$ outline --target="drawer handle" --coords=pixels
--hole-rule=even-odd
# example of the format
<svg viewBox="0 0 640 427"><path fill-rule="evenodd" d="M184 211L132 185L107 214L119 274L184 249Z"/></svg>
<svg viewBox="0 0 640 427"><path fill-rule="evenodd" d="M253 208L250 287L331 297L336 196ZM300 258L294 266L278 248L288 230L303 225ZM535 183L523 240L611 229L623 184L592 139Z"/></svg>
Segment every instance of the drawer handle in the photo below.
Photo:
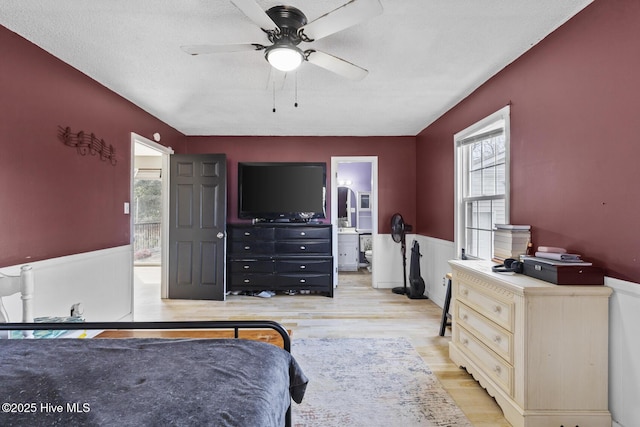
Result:
<svg viewBox="0 0 640 427"><path fill-rule="evenodd" d="M301 251L302 250L305 250L307 248L304 246L300 246Z"/></svg>
<svg viewBox="0 0 640 427"><path fill-rule="evenodd" d="M305 232L301 232L300 235L302 236L306 236L306 233Z"/></svg>
<svg viewBox="0 0 640 427"><path fill-rule="evenodd" d="M494 308L494 312L497 313L501 313L502 309L501 306L495 306Z"/></svg>
<svg viewBox="0 0 640 427"><path fill-rule="evenodd" d="M495 336L494 338L494 342L498 344L501 342L502 338L499 336Z"/></svg>
<svg viewBox="0 0 640 427"><path fill-rule="evenodd" d="M250 279L244 279L244 283L250 283Z"/></svg>
<svg viewBox="0 0 640 427"><path fill-rule="evenodd" d="M252 248L250 246L246 246L245 245L244 250L249 250Z"/></svg>
<svg viewBox="0 0 640 427"><path fill-rule="evenodd" d="M461 342L463 345L468 346L469 342L468 339L464 338L466 339L462 339Z"/></svg>
<svg viewBox="0 0 640 427"><path fill-rule="evenodd" d="M498 374L502 373L501 372L501 367L498 365L496 365L494 369L494 372Z"/></svg>
<svg viewBox="0 0 640 427"><path fill-rule="evenodd" d="M248 265L244 265L243 267L244 269L248 269L251 267Z"/></svg>
<svg viewBox="0 0 640 427"><path fill-rule="evenodd" d="M300 279L300 283L306 283L306 280L304 279Z"/></svg>
<svg viewBox="0 0 640 427"><path fill-rule="evenodd" d="M251 236L251 233L249 232L244 232L244 235L247 236Z"/></svg>
<svg viewBox="0 0 640 427"><path fill-rule="evenodd" d="M465 313L462 317L462 319L466 321L467 319L468 321L468 317Z"/></svg>
<svg viewBox="0 0 640 427"><path fill-rule="evenodd" d="M460 293L464 296L467 296L468 294L468 290L466 289L462 289Z"/></svg>
<svg viewBox="0 0 640 427"><path fill-rule="evenodd" d="M299 267L300 269L304 269L307 267L304 265L300 265Z"/></svg>

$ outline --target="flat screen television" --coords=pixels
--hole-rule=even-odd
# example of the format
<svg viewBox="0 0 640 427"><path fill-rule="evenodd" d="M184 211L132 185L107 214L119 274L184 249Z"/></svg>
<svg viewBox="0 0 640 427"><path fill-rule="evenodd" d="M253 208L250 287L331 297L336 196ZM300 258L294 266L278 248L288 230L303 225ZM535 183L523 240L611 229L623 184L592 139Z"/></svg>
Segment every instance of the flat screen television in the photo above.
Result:
<svg viewBox="0 0 640 427"><path fill-rule="evenodd" d="M296 162L271 162L267 163L238 163L238 216L242 219L251 219L271 221L279 220L302 221L326 217L326 163Z"/></svg>

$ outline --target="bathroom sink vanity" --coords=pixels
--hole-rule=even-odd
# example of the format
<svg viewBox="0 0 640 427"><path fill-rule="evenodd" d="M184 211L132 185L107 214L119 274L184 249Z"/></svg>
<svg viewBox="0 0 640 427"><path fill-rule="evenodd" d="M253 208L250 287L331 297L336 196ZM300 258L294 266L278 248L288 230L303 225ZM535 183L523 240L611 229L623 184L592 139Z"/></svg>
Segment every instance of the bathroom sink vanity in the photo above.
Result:
<svg viewBox="0 0 640 427"><path fill-rule="evenodd" d="M348 228L339 228L338 233L338 252L337 263L339 271L357 271L359 266L359 235L355 228L350 227Z"/></svg>

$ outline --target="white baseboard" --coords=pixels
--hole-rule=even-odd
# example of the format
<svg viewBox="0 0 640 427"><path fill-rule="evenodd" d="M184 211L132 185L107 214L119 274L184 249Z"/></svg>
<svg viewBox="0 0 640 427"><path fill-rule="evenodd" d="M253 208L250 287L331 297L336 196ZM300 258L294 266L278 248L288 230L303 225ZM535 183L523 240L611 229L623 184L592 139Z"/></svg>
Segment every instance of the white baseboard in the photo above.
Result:
<svg viewBox="0 0 640 427"><path fill-rule="evenodd" d="M34 316L69 316L72 303L81 303L86 321L107 321L130 320L132 316L133 291L132 282L132 245L118 247L27 263L33 267L35 284L34 301ZM11 321L18 321L21 317L21 304L18 295L3 299ZM20 265L2 268L2 272L12 274L19 270Z"/></svg>

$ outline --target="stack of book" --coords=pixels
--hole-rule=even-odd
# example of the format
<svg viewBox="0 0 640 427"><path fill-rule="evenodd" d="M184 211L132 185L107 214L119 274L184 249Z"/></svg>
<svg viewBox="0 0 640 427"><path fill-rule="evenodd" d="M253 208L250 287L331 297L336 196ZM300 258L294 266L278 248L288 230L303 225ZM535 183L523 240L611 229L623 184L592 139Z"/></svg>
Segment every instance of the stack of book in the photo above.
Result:
<svg viewBox="0 0 640 427"><path fill-rule="evenodd" d="M494 231L494 259L498 261L503 261L508 258L518 259L522 255L526 255L528 247L531 241L531 225L526 225L496 224Z"/></svg>
<svg viewBox="0 0 640 427"><path fill-rule="evenodd" d="M527 257L530 259L552 265L558 265L591 266L592 263L583 260L580 254L573 254L567 253L567 250L563 248L540 246L535 253L535 257Z"/></svg>

